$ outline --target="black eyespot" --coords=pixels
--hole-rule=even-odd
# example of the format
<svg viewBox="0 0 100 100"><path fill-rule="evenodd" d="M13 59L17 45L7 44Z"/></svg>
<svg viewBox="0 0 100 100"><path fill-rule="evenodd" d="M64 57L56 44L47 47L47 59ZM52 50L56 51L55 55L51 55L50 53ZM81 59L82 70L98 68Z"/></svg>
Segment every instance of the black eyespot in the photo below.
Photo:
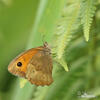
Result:
<svg viewBox="0 0 100 100"><path fill-rule="evenodd" d="M20 63L19 61L17 64L18 67L21 67L22 65L21 61Z"/></svg>

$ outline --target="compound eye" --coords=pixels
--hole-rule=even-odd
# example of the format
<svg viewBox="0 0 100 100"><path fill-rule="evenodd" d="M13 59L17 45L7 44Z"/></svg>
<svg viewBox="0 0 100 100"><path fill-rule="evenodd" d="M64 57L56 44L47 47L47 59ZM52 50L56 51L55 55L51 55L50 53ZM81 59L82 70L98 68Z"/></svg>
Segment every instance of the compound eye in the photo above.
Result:
<svg viewBox="0 0 100 100"><path fill-rule="evenodd" d="M21 67L22 65L21 61L20 63L19 61L17 64L18 67Z"/></svg>

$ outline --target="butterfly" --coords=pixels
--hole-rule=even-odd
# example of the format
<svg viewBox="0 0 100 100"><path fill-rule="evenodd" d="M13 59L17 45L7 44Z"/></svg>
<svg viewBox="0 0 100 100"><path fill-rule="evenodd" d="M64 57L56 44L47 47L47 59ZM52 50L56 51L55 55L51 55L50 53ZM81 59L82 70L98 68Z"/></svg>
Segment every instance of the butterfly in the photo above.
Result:
<svg viewBox="0 0 100 100"><path fill-rule="evenodd" d="M53 66L52 62L51 51L46 41L43 46L41 46L34 48L28 50L22 53L13 60L11 62L8 66L8 71L14 75L22 77L26 79L32 84L34 84L38 86L50 85L53 81L52 74L52 70Z"/></svg>

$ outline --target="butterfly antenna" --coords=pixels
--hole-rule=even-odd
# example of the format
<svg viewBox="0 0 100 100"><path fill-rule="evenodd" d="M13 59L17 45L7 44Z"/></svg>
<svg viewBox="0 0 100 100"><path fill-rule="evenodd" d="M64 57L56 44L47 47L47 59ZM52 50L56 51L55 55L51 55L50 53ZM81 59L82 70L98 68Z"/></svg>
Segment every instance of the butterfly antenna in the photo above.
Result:
<svg viewBox="0 0 100 100"><path fill-rule="evenodd" d="M45 42L45 35L43 34L41 34L43 45Z"/></svg>

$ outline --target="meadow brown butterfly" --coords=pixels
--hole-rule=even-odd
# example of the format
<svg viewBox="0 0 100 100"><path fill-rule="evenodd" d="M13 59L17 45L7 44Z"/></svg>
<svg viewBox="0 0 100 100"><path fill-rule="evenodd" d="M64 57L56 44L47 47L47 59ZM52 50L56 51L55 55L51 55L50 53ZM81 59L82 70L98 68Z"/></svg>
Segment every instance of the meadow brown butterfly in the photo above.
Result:
<svg viewBox="0 0 100 100"><path fill-rule="evenodd" d="M44 45L39 47L30 49L24 52L17 57L10 63L8 67L8 71L13 74L27 79L27 80L33 84L37 85L37 86L41 85L39 86L50 85L53 81L52 74L52 70L53 66L52 61L50 48L49 48L47 43L45 41Z"/></svg>

